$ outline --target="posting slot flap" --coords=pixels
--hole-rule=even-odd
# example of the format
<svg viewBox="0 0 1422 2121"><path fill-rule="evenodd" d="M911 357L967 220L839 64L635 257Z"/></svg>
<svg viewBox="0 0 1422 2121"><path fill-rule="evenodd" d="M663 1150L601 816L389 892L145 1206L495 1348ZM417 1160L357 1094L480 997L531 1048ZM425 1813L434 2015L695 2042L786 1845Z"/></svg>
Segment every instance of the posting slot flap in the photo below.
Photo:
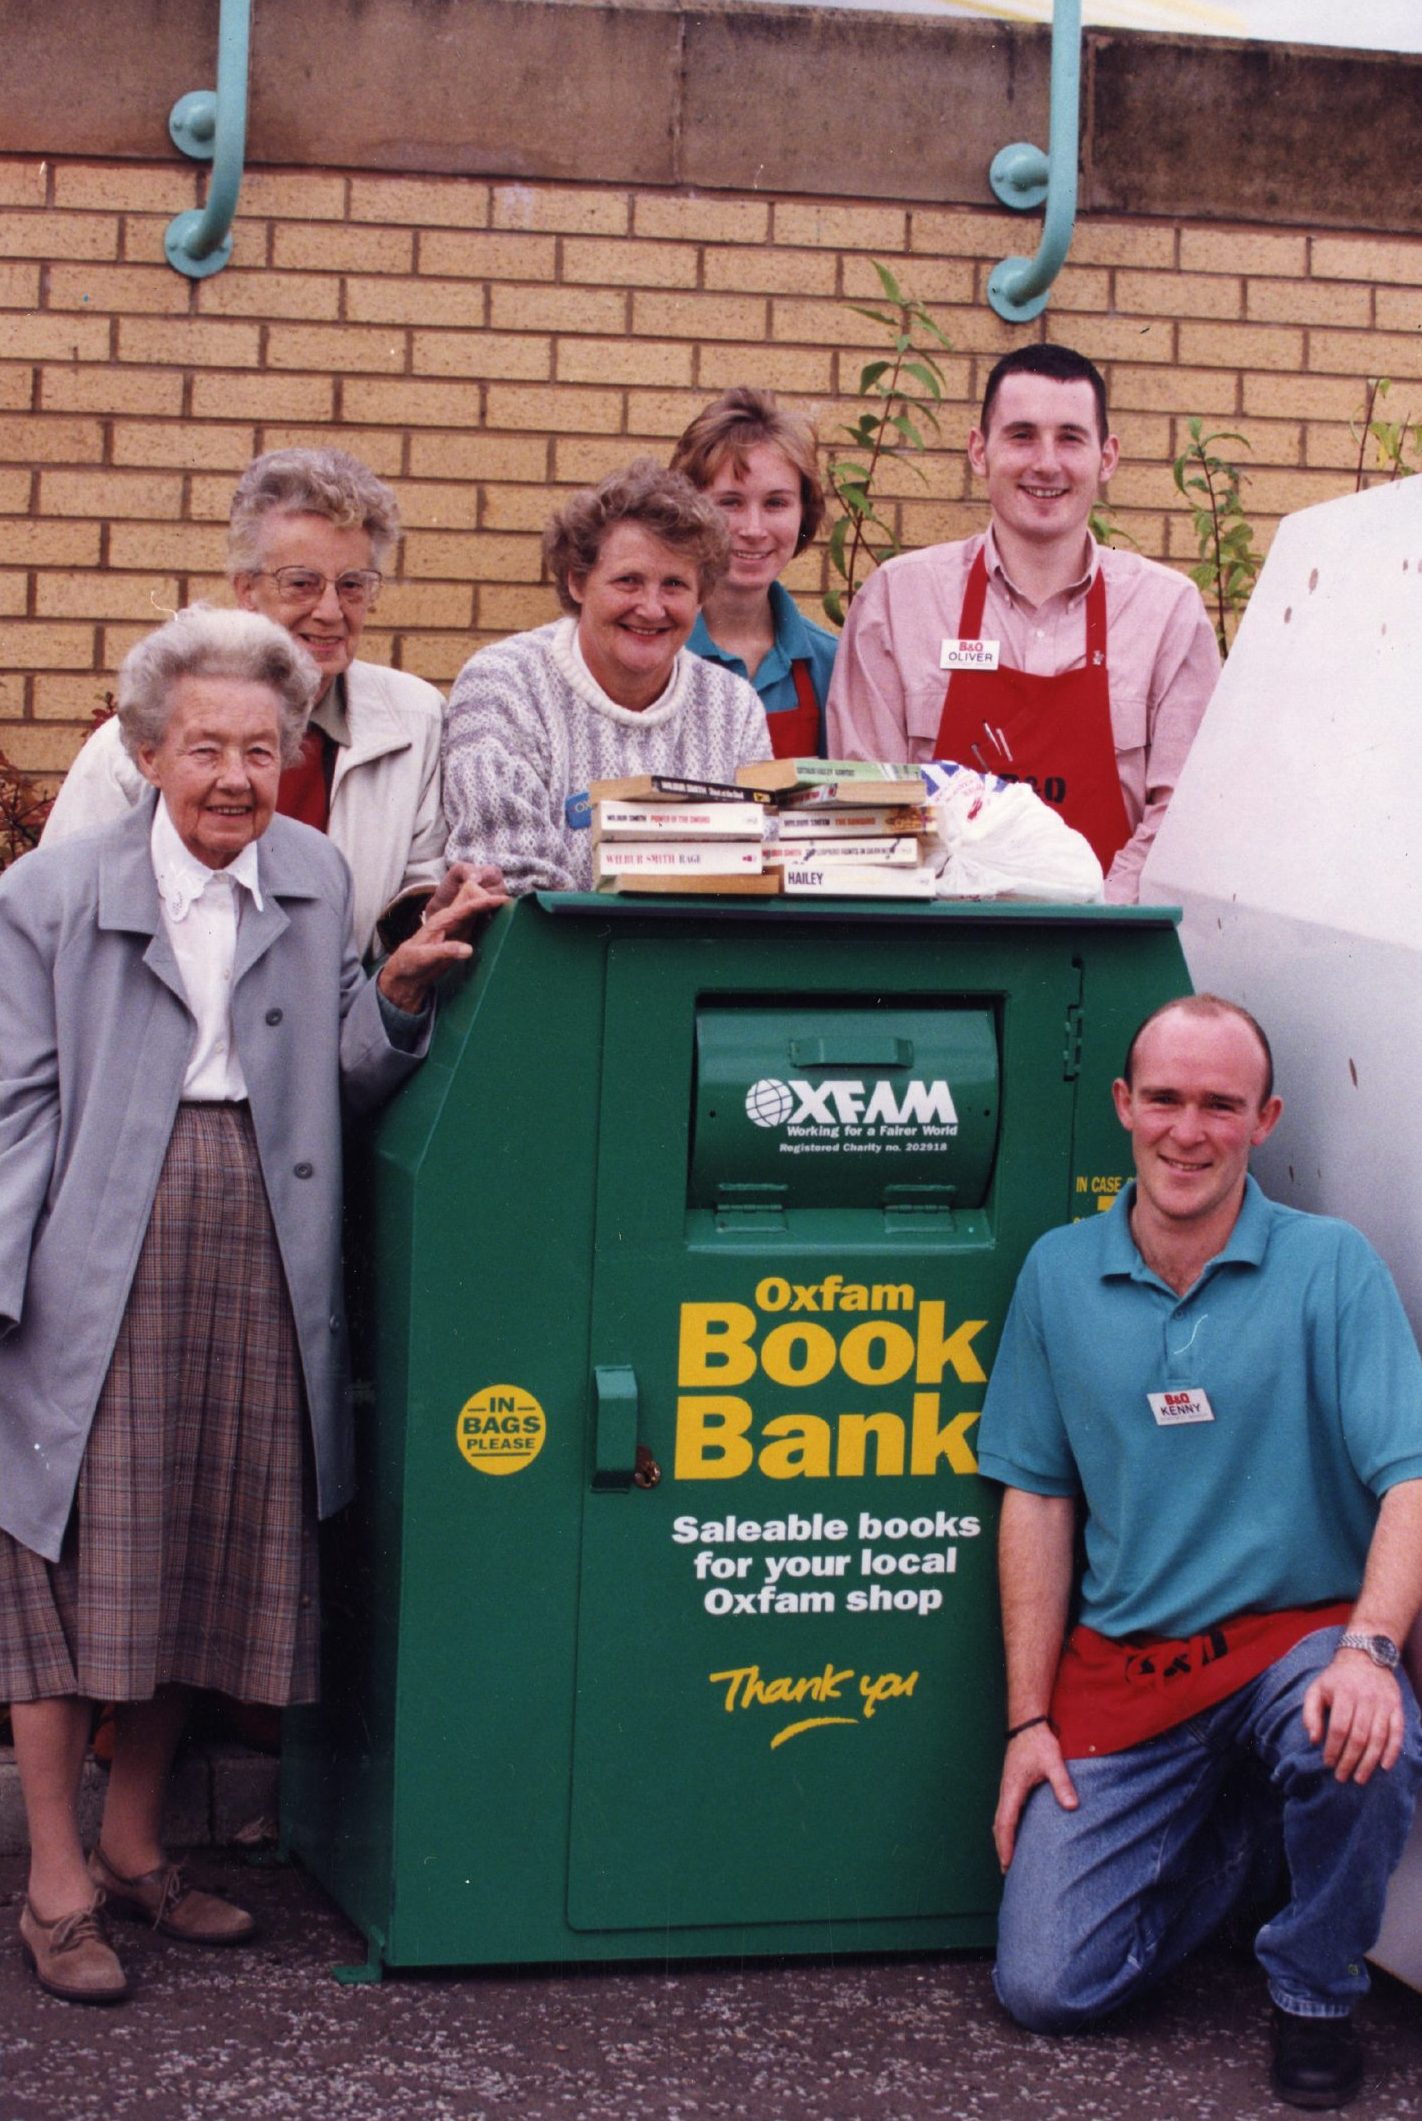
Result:
<svg viewBox="0 0 1422 2121"><path fill-rule="evenodd" d="M762 1000L702 1006L696 1019L696 1077L688 1206L719 1210L762 1197L777 1209L823 1208L943 1212L981 1207L991 1178L999 1118L998 1036L992 1008L981 1004L910 1004L857 1008L797 1001L791 1008Z"/></svg>

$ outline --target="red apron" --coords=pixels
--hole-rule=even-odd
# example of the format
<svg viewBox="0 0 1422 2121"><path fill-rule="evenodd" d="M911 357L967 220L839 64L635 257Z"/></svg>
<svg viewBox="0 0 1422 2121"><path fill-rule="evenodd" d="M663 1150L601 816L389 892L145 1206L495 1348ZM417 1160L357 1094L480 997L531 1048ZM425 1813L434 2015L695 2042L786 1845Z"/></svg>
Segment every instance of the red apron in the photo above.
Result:
<svg viewBox="0 0 1422 2121"><path fill-rule="evenodd" d="M1265 1614L1251 1613L1229 1618L1197 1637L1181 1640L1133 1638L1114 1642L1081 1623L1069 1635L1056 1676L1049 1716L1066 1759L1074 1760L1128 1749L1179 1725L1221 1701L1288 1654L1295 1645L1316 1630L1347 1624L1353 1602L1345 1600Z"/></svg>
<svg viewBox="0 0 1422 2121"><path fill-rule="evenodd" d="M278 813L307 824L324 833L329 823L329 799L335 747L333 742L320 728L312 725L305 732L296 764L283 771L280 777L276 806Z"/></svg>
<svg viewBox="0 0 1422 2121"><path fill-rule="evenodd" d="M797 700L796 707L772 713L767 717L773 756L778 759L819 757L821 753L821 712L815 693L808 659L796 659L790 664Z"/></svg>
<svg viewBox="0 0 1422 2121"><path fill-rule="evenodd" d="M1086 658L1084 667L1047 678L1000 664L996 671L960 670L950 675L934 754L1010 780L1024 780L1088 839L1105 872L1131 833L1118 773L1110 713L1105 584L1099 567L1086 597ZM988 579L985 555L981 549L969 574L959 624L960 639L979 640Z"/></svg>

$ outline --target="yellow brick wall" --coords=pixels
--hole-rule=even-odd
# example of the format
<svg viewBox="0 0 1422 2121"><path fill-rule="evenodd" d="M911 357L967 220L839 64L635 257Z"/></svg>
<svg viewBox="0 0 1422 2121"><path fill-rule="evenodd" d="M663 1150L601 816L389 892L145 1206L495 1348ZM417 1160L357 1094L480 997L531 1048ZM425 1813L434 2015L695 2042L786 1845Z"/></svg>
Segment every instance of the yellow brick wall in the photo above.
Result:
<svg viewBox="0 0 1422 2121"><path fill-rule="evenodd" d="M985 279L1000 256L1031 247L1035 225L990 211L479 180L253 170L244 181L233 263L212 279L189 283L162 262L170 215L197 202L197 173L178 165L0 159L0 745L15 763L49 776L64 769L128 644L184 599L221 592L225 510L236 472L259 449L325 438L353 449L396 486L407 526L393 580L367 636L372 653L445 683L478 643L550 616L553 598L539 582L539 531L554 497L644 449L660 454L709 395L739 380L767 383L815 415L826 438L848 413L859 368L882 339L849 305L879 295L870 259L882 259L929 305L953 341L941 445L927 462L927 485L898 473L892 484L900 534L911 544L964 534L983 519L961 449L989 365L1007 347L1043 335L1076 345L1105 366L1125 455L1111 494L1117 522L1147 553L1183 564L1196 555L1168 469L1191 413L1249 436L1247 503L1265 538L1279 514L1351 488L1367 377L1394 378L1386 416L1422 415L1422 241L1100 218L1081 222L1043 325L1009 330L984 304ZM798 562L791 583L812 612L822 583L822 554Z"/></svg>

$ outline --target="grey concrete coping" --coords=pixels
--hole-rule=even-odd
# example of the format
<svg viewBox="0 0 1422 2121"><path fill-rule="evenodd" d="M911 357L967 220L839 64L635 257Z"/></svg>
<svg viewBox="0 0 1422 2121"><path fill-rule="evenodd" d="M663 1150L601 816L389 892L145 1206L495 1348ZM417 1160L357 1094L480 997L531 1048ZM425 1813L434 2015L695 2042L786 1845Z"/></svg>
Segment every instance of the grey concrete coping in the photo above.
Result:
<svg viewBox="0 0 1422 2121"><path fill-rule="evenodd" d="M304 0L255 11L249 156L251 165L379 170L990 206L987 166L998 148L1022 137L1046 146L1049 31L1002 22L792 6L688 5L666 0ZM1422 190L1404 179L1422 160L1422 57L1097 31L1085 36L1081 210L1403 232L1422 230ZM175 158L165 127L172 101L215 78L216 7L203 0L72 0L60 19L45 0L6 0L6 149L48 155Z"/></svg>

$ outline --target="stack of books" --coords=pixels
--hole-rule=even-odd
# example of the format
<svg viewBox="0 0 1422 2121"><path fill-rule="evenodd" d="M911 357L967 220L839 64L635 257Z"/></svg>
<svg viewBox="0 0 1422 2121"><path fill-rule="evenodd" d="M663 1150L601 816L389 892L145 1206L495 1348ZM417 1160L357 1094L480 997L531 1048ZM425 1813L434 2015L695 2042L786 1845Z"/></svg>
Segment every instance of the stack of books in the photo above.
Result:
<svg viewBox="0 0 1422 2121"><path fill-rule="evenodd" d="M805 760L771 760L741 767L734 784L652 774L592 782L590 789L594 886L603 891L721 895L776 895L931 899L935 894L933 816L923 776L914 768L870 762Z"/></svg>
<svg viewBox="0 0 1422 2121"><path fill-rule="evenodd" d="M592 782L590 789L594 887L607 892L774 896L780 889L779 874L765 863L766 826L774 811L771 797L731 784L653 774Z"/></svg>
<svg viewBox="0 0 1422 2121"><path fill-rule="evenodd" d="M778 872L786 895L932 899L935 893L933 817L924 778L916 768L889 763L806 760L767 761L738 768L737 783L746 792L771 799L774 806L767 821L763 856L766 868Z"/></svg>

